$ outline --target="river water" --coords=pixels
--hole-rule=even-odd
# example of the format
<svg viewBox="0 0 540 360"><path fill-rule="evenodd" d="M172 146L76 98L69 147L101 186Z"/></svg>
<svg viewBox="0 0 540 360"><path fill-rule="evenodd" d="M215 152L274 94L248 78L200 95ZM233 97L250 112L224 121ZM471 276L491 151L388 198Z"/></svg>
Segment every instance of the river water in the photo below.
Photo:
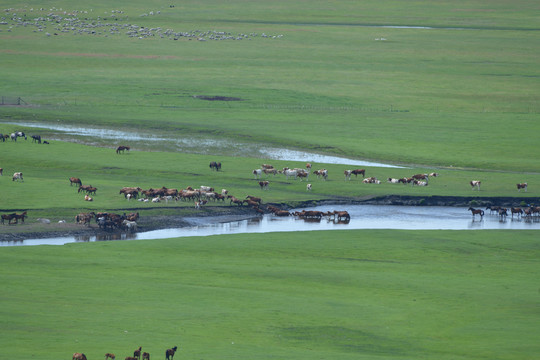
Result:
<svg viewBox="0 0 540 360"><path fill-rule="evenodd" d="M204 236L228 234L298 231L334 230L357 229L398 229L421 230L472 230L501 229L522 230L526 229L540 230L540 219L525 219L509 217L501 221L497 215L491 215L487 209L485 216L473 218L467 208L459 207L431 207L409 206L375 205L352 205L340 206L328 205L304 209L309 210L331 211L336 210L347 210L351 216L350 222L346 224L329 221L324 218L319 222L306 221L293 217L277 217L273 215L267 215L246 220L227 222L209 222L207 218L183 218L193 226L187 227L166 229L128 234L113 234L102 237L91 236L63 237L44 239L30 239L18 241L0 241L0 246L51 245L60 245L77 242L88 242L118 240L148 240L194 236ZM299 211L303 209L296 209L290 211Z"/></svg>

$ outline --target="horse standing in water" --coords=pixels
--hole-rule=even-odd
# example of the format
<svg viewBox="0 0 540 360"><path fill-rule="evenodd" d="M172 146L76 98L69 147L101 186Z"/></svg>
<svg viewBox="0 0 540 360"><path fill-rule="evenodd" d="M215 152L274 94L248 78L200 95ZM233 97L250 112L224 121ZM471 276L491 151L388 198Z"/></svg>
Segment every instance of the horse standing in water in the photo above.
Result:
<svg viewBox="0 0 540 360"><path fill-rule="evenodd" d="M480 215L482 220L484 215L484 211L480 209L475 209L471 207L470 206L468 210L472 212L473 220L475 216L476 215Z"/></svg>

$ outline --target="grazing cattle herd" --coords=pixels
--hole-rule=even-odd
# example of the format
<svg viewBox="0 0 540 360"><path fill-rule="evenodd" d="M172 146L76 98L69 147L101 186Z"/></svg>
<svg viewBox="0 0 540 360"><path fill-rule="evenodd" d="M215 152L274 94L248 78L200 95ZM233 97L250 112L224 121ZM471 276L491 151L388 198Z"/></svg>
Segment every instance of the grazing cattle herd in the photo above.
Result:
<svg viewBox="0 0 540 360"><path fill-rule="evenodd" d="M311 220L325 217L342 222L351 217L339 215L339 211L334 213L317 215L300 213L290 213L285 210L276 208L271 205L262 205L261 199L255 200L249 195L243 201L229 194L226 188L217 193L213 187L203 185L195 189L190 186L180 190L163 187L155 189L151 188L144 190L139 187L123 187L119 193L129 201L133 199L145 203L165 203L183 201L192 201L196 209L200 209L210 202L224 202L228 200L230 206L248 206L260 214L269 213L278 216L297 216L301 218ZM263 164L258 168L251 171L261 190L270 190L270 183L269 176L275 177L282 174L288 182L294 180L302 182L309 179L310 175L315 175L318 180L327 181L330 175L327 169L312 170L312 163L307 163L304 168L293 168L285 167L280 170L269 164ZM121 229L127 231L136 231L138 214L120 215L106 212L100 213L79 213L75 218L76 223L89 226L93 218L102 230ZM390 184L407 184L424 187L428 186L430 178L439 177L438 173L433 172L428 174L415 174L409 177L395 178L390 177L385 181ZM521 208L513 207L509 209L492 207L503 220L507 216L509 210L512 217L529 217L540 214L538 207L532 206ZM97 199L97 188L89 184L84 184L79 177L69 177L70 186L77 185L77 193L84 193L84 200L90 202ZM351 181L353 174L355 178L362 174L361 184L382 184L381 180L374 176L366 177L366 169L344 169L345 181ZM12 213L2 214L2 225L8 219L8 225L18 224L20 219L22 223L27 215L26 210L23 214ZM15 142L19 138L27 139L26 134L20 130L7 135L0 134L0 141L4 141L8 138ZM210 161L209 168L218 172L222 169L222 162ZM23 173L19 171L13 173L12 182L24 182ZM481 180L471 180L469 184L473 190L480 191ZM121 145L116 148L117 155L130 150L130 146ZM525 182L516 184L519 193L523 189L526 193L529 185ZM483 218L484 211L470 207L473 217L477 215ZM42 143L41 135L32 135L32 142ZM313 191L313 183L307 183L306 191ZM4 170L0 167L0 177ZM261 179L264 175L267 179Z"/></svg>

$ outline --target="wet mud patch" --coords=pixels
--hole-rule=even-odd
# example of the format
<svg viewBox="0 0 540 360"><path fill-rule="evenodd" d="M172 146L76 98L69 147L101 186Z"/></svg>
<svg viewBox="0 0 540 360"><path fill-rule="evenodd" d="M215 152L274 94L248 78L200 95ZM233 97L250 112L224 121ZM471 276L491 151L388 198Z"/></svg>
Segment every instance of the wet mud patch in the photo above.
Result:
<svg viewBox="0 0 540 360"><path fill-rule="evenodd" d="M210 101L244 101L244 99L239 98L235 97L221 96L217 96L199 95L194 95L193 98L198 99Z"/></svg>

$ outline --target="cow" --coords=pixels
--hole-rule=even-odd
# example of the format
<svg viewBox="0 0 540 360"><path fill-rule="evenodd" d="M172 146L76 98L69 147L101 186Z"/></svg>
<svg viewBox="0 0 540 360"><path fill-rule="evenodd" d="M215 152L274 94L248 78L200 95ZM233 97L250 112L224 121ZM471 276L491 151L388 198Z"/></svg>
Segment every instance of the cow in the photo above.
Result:
<svg viewBox="0 0 540 360"><path fill-rule="evenodd" d="M479 192L480 190L481 181L476 180L472 180L471 182L470 180L470 184L472 188L472 190L474 190L476 186Z"/></svg>
<svg viewBox="0 0 540 360"><path fill-rule="evenodd" d="M356 175L354 176L356 177L360 174L362 174L362 177L365 178L365 169L354 169L356 170L352 170L352 174Z"/></svg>
<svg viewBox="0 0 540 360"><path fill-rule="evenodd" d="M105 360L106 360L110 359L115 360L115 354L111 353L106 353L105 356Z"/></svg>
<svg viewBox="0 0 540 360"><path fill-rule="evenodd" d="M310 183L308 183L306 187L307 192L308 191L311 191L312 189L312 184Z"/></svg>
<svg viewBox="0 0 540 360"><path fill-rule="evenodd" d="M262 173L262 169L256 169L252 171L252 173L256 179L259 179Z"/></svg>
<svg viewBox="0 0 540 360"><path fill-rule="evenodd" d="M23 176L22 172L17 172L13 174L12 181L16 181L15 180L24 182Z"/></svg>
<svg viewBox="0 0 540 360"><path fill-rule="evenodd" d="M352 170L345 170L344 172L345 180L350 180L351 174L352 174Z"/></svg>
<svg viewBox="0 0 540 360"><path fill-rule="evenodd" d="M262 190L268 190L269 185L269 181L260 181L258 182L261 189Z"/></svg>
<svg viewBox="0 0 540 360"><path fill-rule="evenodd" d="M520 189L524 189L525 192L527 192L527 188L528 184L526 183L520 183L516 184L516 185L519 193L522 190Z"/></svg>

